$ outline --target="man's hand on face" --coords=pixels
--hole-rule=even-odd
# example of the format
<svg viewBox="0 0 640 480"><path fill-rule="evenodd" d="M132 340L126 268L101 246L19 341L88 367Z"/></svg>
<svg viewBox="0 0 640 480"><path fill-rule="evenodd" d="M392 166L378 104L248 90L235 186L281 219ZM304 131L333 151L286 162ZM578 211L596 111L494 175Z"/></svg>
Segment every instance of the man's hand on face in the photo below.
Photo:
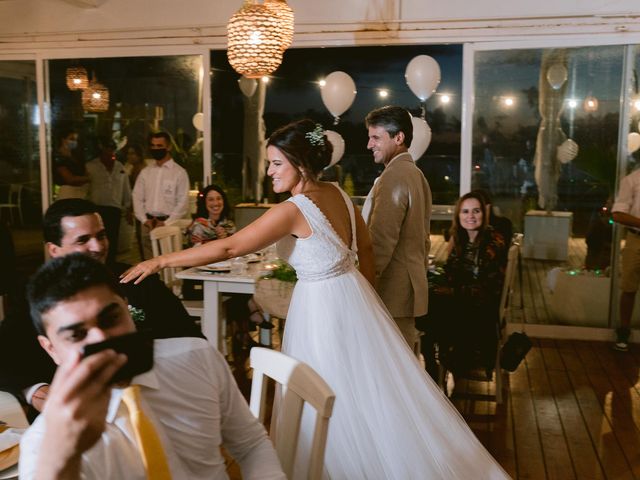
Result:
<svg viewBox="0 0 640 480"><path fill-rule="evenodd" d="M106 350L82 359L78 352L65 363L61 364L57 370L51 385L43 413L46 428L38 463L36 478L60 478L66 474L79 471L81 455L96 443L104 430L112 386L110 382L117 370L126 363L126 356L111 350Z"/></svg>

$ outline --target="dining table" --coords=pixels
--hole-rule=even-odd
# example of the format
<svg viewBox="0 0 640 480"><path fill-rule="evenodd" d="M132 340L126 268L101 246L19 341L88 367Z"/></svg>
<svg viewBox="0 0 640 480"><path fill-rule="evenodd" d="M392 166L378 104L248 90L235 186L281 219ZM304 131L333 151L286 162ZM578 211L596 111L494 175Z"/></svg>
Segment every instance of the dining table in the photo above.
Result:
<svg viewBox="0 0 640 480"><path fill-rule="evenodd" d="M241 273L226 271L217 271L203 267L194 267L183 270L176 274L176 278L203 281L204 310L201 321L202 332L212 346L225 353L226 347L224 336L224 322L222 305L223 295L231 293L254 294L257 280L264 271L262 263L246 263L246 269Z"/></svg>

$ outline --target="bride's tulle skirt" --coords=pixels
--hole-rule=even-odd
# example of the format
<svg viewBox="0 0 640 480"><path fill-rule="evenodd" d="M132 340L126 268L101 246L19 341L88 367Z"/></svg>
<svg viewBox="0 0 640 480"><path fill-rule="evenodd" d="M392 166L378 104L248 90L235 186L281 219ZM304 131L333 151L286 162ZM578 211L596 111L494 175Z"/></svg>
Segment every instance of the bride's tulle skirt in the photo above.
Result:
<svg viewBox="0 0 640 480"><path fill-rule="evenodd" d="M317 281L299 281L295 288L287 317L282 349L284 353L307 363L324 378L336 394L336 402L330 423L325 460L326 476L333 479L500 479L509 477L479 442L458 412L426 373L407 345L379 297L360 273L353 270L339 276ZM313 418L305 411L298 457L304 465L313 425ZM303 478L299 470L295 478Z"/></svg>

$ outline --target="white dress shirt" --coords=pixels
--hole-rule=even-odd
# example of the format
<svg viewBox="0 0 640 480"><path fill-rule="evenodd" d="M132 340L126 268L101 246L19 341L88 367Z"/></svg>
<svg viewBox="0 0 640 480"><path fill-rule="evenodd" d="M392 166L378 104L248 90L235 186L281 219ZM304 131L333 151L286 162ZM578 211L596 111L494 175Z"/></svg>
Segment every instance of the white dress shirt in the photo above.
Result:
<svg viewBox="0 0 640 480"><path fill-rule="evenodd" d="M640 169L634 171L623 178L620 183L619 191L611 210L613 213L618 212L626 213L638 218L640 218Z"/></svg>
<svg viewBox="0 0 640 480"><path fill-rule="evenodd" d="M124 210L128 209L131 204L131 190L127 173L122 163L116 160L111 171L108 170L99 158L87 162L86 166L87 172L90 179L89 190L89 199L97 205L114 207Z"/></svg>
<svg viewBox="0 0 640 480"><path fill-rule="evenodd" d="M244 479L285 479L274 449L263 427L251 413L223 357L202 338L172 338L155 340L154 370L133 378L132 383L141 385L142 408L155 426L165 450L172 477L178 480L227 479L225 462L220 450L223 445L240 465ZM126 407L121 401L122 389L113 389L107 417L106 429L99 441L82 456L81 478L101 480L111 479L144 480L146 476ZM23 436L20 448L20 479L34 479L37 455L45 432L44 415L40 415Z"/></svg>
<svg viewBox="0 0 640 480"><path fill-rule="evenodd" d="M142 170L139 175L134 186L133 193L134 214L139 221L143 223L147 221L146 214L158 215L163 214L169 216L164 224L170 224L186 216L188 209L189 179L186 170L179 165L172 159L159 166L155 162Z"/></svg>

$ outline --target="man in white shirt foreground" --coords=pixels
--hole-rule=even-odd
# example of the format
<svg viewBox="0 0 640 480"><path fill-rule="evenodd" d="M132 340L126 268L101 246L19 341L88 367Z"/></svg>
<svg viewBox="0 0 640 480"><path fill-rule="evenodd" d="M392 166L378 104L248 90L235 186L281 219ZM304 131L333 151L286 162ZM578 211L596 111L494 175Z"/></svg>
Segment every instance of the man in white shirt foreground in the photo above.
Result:
<svg viewBox="0 0 640 480"><path fill-rule="evenodd" d="M97 479L145 479L146 472L126 406L121 402L124 385L109 385L113 373L126 362L124 356L109 350L84 358L80 354L83 346L132 332L135 328L118 284L111 273L99 262L80 254L71 254L51 261L44 265L30 282L28 295L34 324L39 332L38 341L59 366L53 381L44 411L25 434L21 442L20 479L78 478ZM239 463L244 478L284 479L278 459L262 425L252 416L222 356L203 339L193 338L155 340L154 366L151 371L134 377L129 384L140 386L143 410L150 419L160 439L172 477L176 479L227 479L225 464L219 448L223 445Z"/></svg>
<svg viewBox="0 0 640 480"><path fill-rule="evenodd" d="M149 234L153 229L165 225L169 225L186 216L188 212L189 178L186 170L175 162L171 156L171 137L165 132L157 132L150 136L149 152L156 162L142 169L137 179L133 191L134 216L141 222L142 226L141 234L143 251L145 259L153 258Z"/></svg>

